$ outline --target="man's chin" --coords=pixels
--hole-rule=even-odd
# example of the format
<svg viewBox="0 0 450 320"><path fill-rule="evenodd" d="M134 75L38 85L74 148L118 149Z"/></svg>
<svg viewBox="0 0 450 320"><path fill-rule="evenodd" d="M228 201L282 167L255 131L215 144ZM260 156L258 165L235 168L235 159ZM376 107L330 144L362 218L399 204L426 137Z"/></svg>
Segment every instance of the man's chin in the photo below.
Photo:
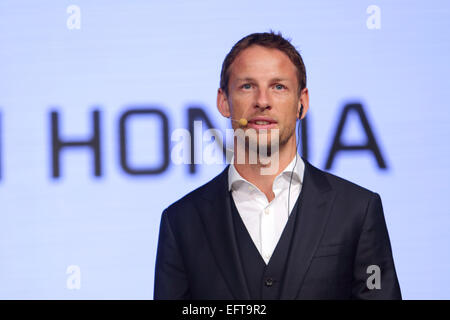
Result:
<svg viewBox="0 0 450 320"><path fill-rule="evenodd" d="M270 157L271 156L273 152L277 152L279 149L279 144L278 142L274 143L256 142L250 142L246 145L246 149L250 152L255 153L258 155L263 157L266 156Z"/></svg>

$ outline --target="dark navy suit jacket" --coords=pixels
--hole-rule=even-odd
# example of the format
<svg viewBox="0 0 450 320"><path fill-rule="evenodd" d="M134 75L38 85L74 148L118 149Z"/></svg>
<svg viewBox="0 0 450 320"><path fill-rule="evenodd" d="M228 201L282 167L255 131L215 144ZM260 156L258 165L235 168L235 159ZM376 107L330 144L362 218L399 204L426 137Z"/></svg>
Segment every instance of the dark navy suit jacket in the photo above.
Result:
<svg viewBox="0 0 450 320"><path fill-rule="evenodd" d="M305 166L304 178L301 192L303 196L296 221L291 245L281 286L280 299L402 299L395 268L380 196L355 184L318 169L303 159ZM242 266L234 232L229 197L227 168L209 182L188 194L164 210L161 221L155 271L154 299L250 299L249 291ZM380 288L373 288L377 275L370 266L379 266Z"/></svg>

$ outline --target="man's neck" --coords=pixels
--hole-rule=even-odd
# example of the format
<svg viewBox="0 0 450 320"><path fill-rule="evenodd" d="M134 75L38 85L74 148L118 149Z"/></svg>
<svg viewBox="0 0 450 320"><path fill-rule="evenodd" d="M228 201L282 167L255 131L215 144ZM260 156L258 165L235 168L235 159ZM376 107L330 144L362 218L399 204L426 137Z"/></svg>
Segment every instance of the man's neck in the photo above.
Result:
<svg viewBox="0 0 450 320"><path fill-rule="evenodd" d="M274 180L289 164L295 156L297 151L296 149L295 138L293 143L289 143L284 146L278 152L278 170L274 170L272 174L262 174L262 170L268 167L270 167L271 163L267 164L260 163L258 158L258 163L252 164L249 163L249 156L247 150L245 157L245 163L237 163L236 156L234 159L234 165L239 174L245 179L256 186L265 194L269 202L273 200L275 196L273 192L273 184ZM277 156L273 154L270 158L272 159Z"/></svg>

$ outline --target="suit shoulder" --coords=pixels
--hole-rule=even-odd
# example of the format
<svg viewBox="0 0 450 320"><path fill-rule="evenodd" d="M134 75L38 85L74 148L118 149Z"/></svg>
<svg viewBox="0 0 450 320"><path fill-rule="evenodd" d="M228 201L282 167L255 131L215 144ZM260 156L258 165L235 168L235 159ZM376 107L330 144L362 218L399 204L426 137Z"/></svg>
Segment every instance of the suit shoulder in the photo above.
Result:
<svg viewBox="0 0 450 320"><path fill-rule="evenodd" d="M195 211L194 205L215 192L220 185L224 183L224 179L228 177L227 172L228 167L215 177L182 197L167 207L164 212L170 216L176 216L180 214L184 215L189 213Z"/></svg>
<svg viewBox="0 0 450 320"><path fill-rule="evenodd" d="M377 195L377 193L366 188L353 182L333 174L319 169L315 167L312 167L316 170L322 174L333 189L340 193L344 194L355 199L362 199L367 200Z"/></svg>
<svg viewBox="0 0 450 320"><path fill-rule="evenodd" d="M364 187L353 182L343 178L330 173L326 173L330 182L331 183L338 187L351 191L358 193L364 194L368 196L372 196L374 192Z"/></svg>
<svg viewBox="0 0 450 320"><path fill-rule="evenodd" d="M362 186L343 178L327 172L317 169L322 173L321 176L324 181L321 183L325 184L325 180L333 191L334 190L336 194L335 203L335 207L340 209L334 211L340 221L344 220L349 222L352 221L357 222L361 227L368 211L369 206L375 204L381 206L381 199L378 193L372 191Z"/></svg>

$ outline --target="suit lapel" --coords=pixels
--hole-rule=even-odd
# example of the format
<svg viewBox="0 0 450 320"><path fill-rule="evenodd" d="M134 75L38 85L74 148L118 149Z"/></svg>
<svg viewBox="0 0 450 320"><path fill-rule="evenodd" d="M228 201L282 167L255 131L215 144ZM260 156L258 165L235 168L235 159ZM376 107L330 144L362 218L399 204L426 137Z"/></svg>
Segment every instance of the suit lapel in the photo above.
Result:
<svg viewBox="0 0 450 320"><path fill-rule="evenodd" d="M335 197L335 191L332 190L324 174L303 159L305 164L305 170L299 205L293 233L290 251L288 255L284 278L282 283L280 299L293 300L298 296L301 287L305 276L326 226L328 219Z"/></svg>
<svg viewBox="0 0 450 320"><path fill-rule="evenodd" d="M243 300L244 299L250 299L250 294L246 282L244 273L240 259L233 226L230 203L230 194L228 190L228 165L223 172L216 178L211 186L203 195L205 201L200 201L197 205L212 252L215 257L218 266L227 284L235 299Z"/></svg>

